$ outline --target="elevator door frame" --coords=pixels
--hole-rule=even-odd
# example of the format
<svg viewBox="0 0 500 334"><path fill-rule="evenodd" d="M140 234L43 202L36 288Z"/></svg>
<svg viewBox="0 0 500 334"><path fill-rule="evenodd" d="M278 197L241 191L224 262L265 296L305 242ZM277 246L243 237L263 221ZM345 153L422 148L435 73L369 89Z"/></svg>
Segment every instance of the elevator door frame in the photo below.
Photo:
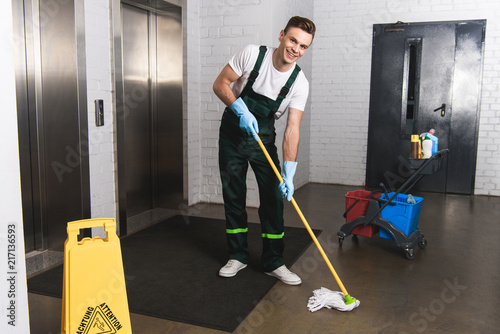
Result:
<svg viewBox="0 0 500 334"><path fill-rule="evenodd" d="M128 216L127 209L127 179L125 136L125 119L127 115L126 96L124 88L123 38L122 23L122 4L138 8L147 11L151 18L149 21L150 38L156 38L156 26L157 22L156 15L168 15L169 8L174 8L182 11L181 7L162 1L140 0L113 0L112 5L114 10L112 20L114 35L115 80L114 80L116 96L116 129L118 206L119 232L121 236L127 235L128 231L127 226L127 220ZM160 201L164 200L158 184L161 179L158 174L157 164L160 157L158 155L158 130L155 121L158 117L158 96L155 96L157 82L156 73L156 64L151 58L154 57L156 61L156 56L150 56L150 68L151 73L149 87L152 92L150 97L153 122L151 128L153 140L151 142L151 153L152 159L156 165L152 166L152 175L153 181L151 185L152 197L152 208L156 208L161 207ZM150 53L157 53L157 45L150 45L149 49ZM182 97L180 107L181 119L182 117ZM181 80L181 94L182 92L182 78ZM183 145L182 140L178 145ZM179 64L183 69L183 63ZM182 14L180 17L182 21Z"/></svg>

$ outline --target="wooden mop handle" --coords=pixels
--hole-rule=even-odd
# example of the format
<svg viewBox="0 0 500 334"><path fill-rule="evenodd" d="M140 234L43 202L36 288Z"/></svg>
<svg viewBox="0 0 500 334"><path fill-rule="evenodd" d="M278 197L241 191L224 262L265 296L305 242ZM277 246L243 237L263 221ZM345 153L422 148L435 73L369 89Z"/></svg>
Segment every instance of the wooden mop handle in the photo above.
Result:
<svg viewBox="0 0 500 334"><path fill-rule="evenodd" d="M348 293L332 265L322 247L313 232L311 228L292 195L291 201L303 223L317 247L337 282L344 295L348 297ZM257 134L258 139L258 143L270 164L276 175L281 183L283 183L283 180L280 174L262 142Z"/></svg>

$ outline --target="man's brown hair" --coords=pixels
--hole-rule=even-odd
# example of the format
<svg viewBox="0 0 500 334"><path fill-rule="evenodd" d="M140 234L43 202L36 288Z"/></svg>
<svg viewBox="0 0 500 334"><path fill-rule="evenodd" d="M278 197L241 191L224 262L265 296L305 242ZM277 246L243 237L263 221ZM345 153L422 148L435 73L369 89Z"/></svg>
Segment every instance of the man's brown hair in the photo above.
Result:
<svg viewBox="0 0 500 334"><path fill-rule="evenodd" d="M314 39L314 37L316 29L315 25L310 19L303 17L297 16L293 16L295 17L290 18L285 28L284 29L285 36L287 32L290 27L295 27L299 28L308 33L311 34Z"/></svg>

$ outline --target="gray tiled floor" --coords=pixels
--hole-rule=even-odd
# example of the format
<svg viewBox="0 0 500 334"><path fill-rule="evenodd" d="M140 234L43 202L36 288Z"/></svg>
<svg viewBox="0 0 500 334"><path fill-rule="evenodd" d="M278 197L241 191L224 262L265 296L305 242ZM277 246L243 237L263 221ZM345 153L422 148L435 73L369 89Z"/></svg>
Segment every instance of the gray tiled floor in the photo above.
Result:
<svg viewBox="0 0 500 334"><path fill-rule="evenodd" d="M303 285L291 287L278 282L234 333L482 333L498 333L500 326L500 197L446 195L431 193L419 193L424 199L419 225L428 242L428 247L422 250L416 247L417 257L411 261L405 259L403 252L392 241L380 238L348 237L340 248L336 234L342 225L346 192L358 188L345 186L309 184L297 190L295 198L311 226L324 230L319 239L349 293L361 301L360 308L346 313L325 309L312 313L307 310L307 301L313 290L323 287L339 291L335 281L313 244L291 268L302 275ZM61 299L29 294L31 333L60 333ZM215 330L132 314L131 320L134 333L224 333ZM224 218L222 205L199 204L187 210L190 215L218 218ZM303 226L292 205L287 202L285 217L287 226ZM258 222L257 209L249 209L249 221Z"/></svg>

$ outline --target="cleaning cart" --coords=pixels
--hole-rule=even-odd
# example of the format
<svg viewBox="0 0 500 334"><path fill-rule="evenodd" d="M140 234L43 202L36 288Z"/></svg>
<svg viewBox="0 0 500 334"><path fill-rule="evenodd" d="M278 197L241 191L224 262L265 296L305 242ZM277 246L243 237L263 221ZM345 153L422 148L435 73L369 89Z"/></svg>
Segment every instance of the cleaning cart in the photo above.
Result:
<svg viewBox="0 0 500 334"><path fill-rule="evenodd" d="M346 194L346 211L344 215L347 221L337 234L339 239L339 243L341 247L345 238L352 234L357 235L373 236L379 230L379 236L385 238L394 240L398 247L403 249L407 259L413 260L416 254L413 248L416 244L423 249L428 245L423 233L418 229L418 220L422 204L423 198L405 194L424 176L432 174L440 170L442 166L442 159L448 152L448 148L437 152L428 159L410 159L410 166L414 172L397 191L388 193L384 183L379 184L383 189L364 193L356 193L350 198ZM366 212L364 215L359 215L353 220L348 218L353 216L353 212Z"/></svg>

